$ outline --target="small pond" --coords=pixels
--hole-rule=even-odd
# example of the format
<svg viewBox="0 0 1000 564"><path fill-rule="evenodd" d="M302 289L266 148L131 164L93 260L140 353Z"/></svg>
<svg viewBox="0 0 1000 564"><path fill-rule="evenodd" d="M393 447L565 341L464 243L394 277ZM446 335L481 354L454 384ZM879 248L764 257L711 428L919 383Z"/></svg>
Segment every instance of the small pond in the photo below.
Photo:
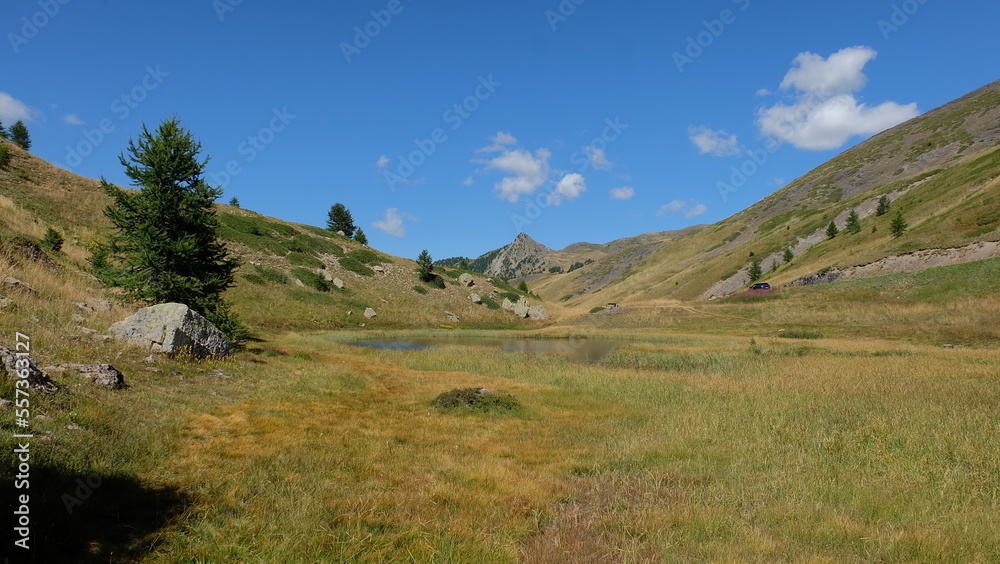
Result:
<svg viewBox="0 0 1000 564"><path fill-rule="evenodd" d="M422 350L436 346L453 345L485 347L514 352L527 352L543 354L555 354L563 356L574 362L594 363L599 361L611 351L617 343L613 341L598 339L547 339L481 338L464 337L450 338L415 337L356 342L350 344L354 346L383 350Z"/></svg>

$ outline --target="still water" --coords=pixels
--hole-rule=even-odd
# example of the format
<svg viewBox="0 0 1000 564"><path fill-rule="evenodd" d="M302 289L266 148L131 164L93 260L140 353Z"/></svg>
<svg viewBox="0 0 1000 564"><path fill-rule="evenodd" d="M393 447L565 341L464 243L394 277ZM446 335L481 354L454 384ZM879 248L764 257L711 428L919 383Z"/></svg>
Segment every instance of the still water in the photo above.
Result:
<svg viewBox="0 0 1000 564"><path fill-rule="evenodd" d="M480 338L443 338L419 337L368 341L349 343L354 346L383 350L421 350L433 347L452 345L487 347L506 351L561 355L575 362L593 363L599 361L613 349L616 343L612 341L597 339L512 339Z"/></svg>

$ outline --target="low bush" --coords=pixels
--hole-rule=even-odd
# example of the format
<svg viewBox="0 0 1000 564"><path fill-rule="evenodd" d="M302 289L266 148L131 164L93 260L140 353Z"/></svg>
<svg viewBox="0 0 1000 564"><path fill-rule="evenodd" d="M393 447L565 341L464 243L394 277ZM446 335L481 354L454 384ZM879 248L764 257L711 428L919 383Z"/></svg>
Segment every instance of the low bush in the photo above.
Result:
<svg viewBox="0 0 1000 564"><path fill-rule="evenodd" d="M292 269L292 275L307 286L323 292L328 292L332 288L322 275L305 268L299 268Z"/></svg>
<svg viewBox="0 0 1000 564"><path fill-rule="evenodd" d="M599 306L593 308L588 312L592 314L595 313L605 310L605 307Z"/></svg>
<svg viewBox="0 0 1000 564"><path fill-rule="evenodd" d="M372 269L350 256L346 256L338 259L339 264L345 269L363 276L373 276L374 272Z"/></svg>
<svg viewBox="0 0 1000 564"><path fill-rule="evenodd" d="M412 289L416 292L420 294L428 294L427 289L422 286L413 286Z"/></svg>
<svg viewBox="0 0 1000 564"><path fill-rule="evenodd" d="M507 394L495 394L483 388L466 388L462 389L455 389L441 394L430 403L434 407L445 410L455 410L485 413L510 413L519 410L522 406L514 396Z"/></svg>
<svg viewBox="0 0 1000 564"><path fill-rule="evenodd" d="M286 255L286 259L293 265L303 266L313 268L320 268L324 267L324 263L315 257L311 255L299 252L293 252Z"/></svg>
<svg viewBox="0 0 1000 564"><path fill-rule="evenodd" d="M501 308L501 307L497 302L492 299L488 297L482 297L481 299L483 304L489 309L493 310L497 310Z"/></svg>

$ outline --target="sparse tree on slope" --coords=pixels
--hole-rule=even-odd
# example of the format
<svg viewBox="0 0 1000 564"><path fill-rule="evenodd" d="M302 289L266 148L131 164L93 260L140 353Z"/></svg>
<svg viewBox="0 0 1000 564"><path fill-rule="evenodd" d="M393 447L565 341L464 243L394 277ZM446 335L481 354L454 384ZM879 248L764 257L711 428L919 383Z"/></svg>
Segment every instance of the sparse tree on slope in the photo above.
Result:
<svg viewBox="0 0 1000 564"><path fill-rule="evenodd" d="M0 121L0 139L7 140L9 139L8 133L4 127L3 126L2 121Z"/></svg>
<svg viewBox="0 0 1000 564"><path fill-rule="evenodd" d="M363 245L368 245L368 240L363 230L359 227L356 232L354 236L354 240L359 243Z"/></svg>
<svg viewBox="0 0 1000 564"><path fill-rule="evenodd" d="M890 229L893 236L898 238L904 234L908 227L908 225L903 215L901 210L898 210L896 216L892 220L890 224Z"/></svg>
<svg viewBox="0 0 1000 564"><path fill-rule="evenodd" d="M10 128L9 135L10 141L14 143L26 151L30 149L31 145L31 140L28 130L23 121L19 120Z"/></svg>
<svg viewBox="0 0 1000 564"><path fill-rule="evenodd" d="M349 210L341 203L336 203L331 208L328 215L327 229L335 233L341 231L348 237L353 237L356 227L353 222L352 216Z"/></svg>
<svg viewBox="0 0 1000 564"><path fill-rule="evenodd" d="M783 259L785 263L789 263L793 260L794 256L794 254L791 248L787 248L784 252Z"/></svg>
<svg viewBox="0 0 1000 564"><path fill-rule="evenodd" d="M839 230L834 222L835 221L831 221L826 230L826 234L829 239L835 238L839 234Z"/></svg>
<svg viewBox="0 0 1000 564"><path fill-rule="evenodd" d="M198 160L201 146L175 117L165 121L152 133L143 125L137 142L132 139L119 159L133 185L140 189L135 192L124 191L102 179L102 188L114 201L104 211L116 230L107 245L96 252L91 262L106 282L126 289L133 297L157 303L172 302L183 303L206 316L236 341L246 336L246 329L223 301L221 295L233 282L237 261L229 257L226 247L216 236L218 222L212 204L221 194L221 189L209 187L202 177L207 160Z"/></svg>
<svg viewBox="0 0 1000 564"><path fill-rule="evenodd" d="M433 260L428 251L425 248L419 255L417 259L418 269L418 273L421 280L427 282L432 280L434 276L433 271Z"/></svg>
<svg viewBox="0 0 1000 564"><path fill-rule="evenodd" d="M859 216L853 208L846 221L845 230L850 233L855 234L859 233L861 230L860 220Z"/></svg>
<svg viewBox="0 0 1000 564"><path fill-rule="evenodd" d="M229 202L228 206L229 205L235 208L240 208L240 203L238 199L239 198L233 197Z"/></svg>
<svg viewBox="0 0 1000 564"><path fill-rule="evenodd" d="M756 281L760 279L763 274L763 271L760 260L754 260L751 264L748 270L748 276L751 283Z"/></svg>
<svg viewBox="0 0 1000 564"><path fill-rule="evenodd" d="M877 206L876 211L876 216L883 216L889 211L890 207L890 202L887 195L883 195L880 199Z"/></svg>

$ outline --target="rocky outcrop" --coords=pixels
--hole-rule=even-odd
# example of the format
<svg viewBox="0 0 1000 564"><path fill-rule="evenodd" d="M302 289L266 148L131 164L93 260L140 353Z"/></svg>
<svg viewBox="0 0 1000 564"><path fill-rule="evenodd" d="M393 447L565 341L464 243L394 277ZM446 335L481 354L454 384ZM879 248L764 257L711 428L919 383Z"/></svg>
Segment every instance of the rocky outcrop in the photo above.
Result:
<svg viewBox="0 0 1000 564"><path fill-rule="evenodd" d="M377 314L374 309L370 308L366 308L365 313L364 311L364 316L369 319L376 318Z"/></svg>
<svg viewBox="0 0 1000 564"><path fill-rule="evenodd" d="M109 364L58 364L44 368L46 372L67 371L75 371L82 377L90 380L97 384L110 389L118 390L126 387L122 373Z"/></svg>
<svg viewBox="0 0 1000 564"><path fill-rule="evenodd" d="M504 299L501 305L502 309L509 310L514 310L515 304L508 299L509 298L504 298Z"/></svg>
<svg viewBox="0 0 1000 564"><path fill-rule="evenodd" d="M16 278L8 276L2 280L3 285L9 288L26 293L32 296L37 296L38 294L30 285Z"/></svg>
<svg viewBox="0 0 1000 564"><path fill-rule="evenodd" d="M182 303L167 303L144 308L124 320L111 325L108 332L116 338L148 347L152 352L177 353L186 350L196 357L217 356L227 356L232 347L223 333L213 324L201 315Z"/></svg>
<svg viewBox="0 0 1000 564"><path fill-rule="evenodd" d="M446 317L449 322L457 323L461 321L459 317L459 316L454 313L449 311L445 311L445 313Z"/></svg>
<svg viewBox="0 0 1000 564"><path fill-rule="evenodd" d="M513 311L518 317L525 318L529 316L530 307L526 301L522 299L514 305Z"/></svg>
<svg viewBox="0 0 1000 564"><path fill-rule="evenodd" d="M483 302L481 296L475 293L471 293L473 294L470 294L469 298L473 303L478 304L482 304Z"/></svg>
<svg viewBox="0 0 1000 564"><path fill-rule="evenodd" d="M460 275L459 280L460 283L468 287L474 286L475 282L472 276L468 273L464 273Z"/></svg>
<svg viewBox="0 0 1000 564"><path fill-rule="evenodd" d="M344 287L344 282L339 278L334 278L331 283L339 289L343 289Z"/></svg>
<svg viewBox="0 0 1000 564"><path fill-rule="evenodd" d="M858 279L897 273L917 271L935 267L957 264L992 258L1000 256L1000 240L975 243L962 247L930 249L920 250L898 255L889 256L866 264L842 268L830 268L798 279L789 283L788 286L802 286Z"/></svg>
<svg viewBox="0 0 1000 564"><path fill-rule="evenodd" d="M13 382L20 379L26 380L31 388L52 392L58 391L58 387L43 370L38 367L34 359L30 356L19 356L15 352L0 345L0 373ZM26 372L26 378L20 378Z"/></svg>
<svg viewBox="0 0 1000 564"><path fill-rule="evenodd" d="M542 306L531 306L528 311L528 317L535 319L548 319L548 314L546 308Z"/></svg>

